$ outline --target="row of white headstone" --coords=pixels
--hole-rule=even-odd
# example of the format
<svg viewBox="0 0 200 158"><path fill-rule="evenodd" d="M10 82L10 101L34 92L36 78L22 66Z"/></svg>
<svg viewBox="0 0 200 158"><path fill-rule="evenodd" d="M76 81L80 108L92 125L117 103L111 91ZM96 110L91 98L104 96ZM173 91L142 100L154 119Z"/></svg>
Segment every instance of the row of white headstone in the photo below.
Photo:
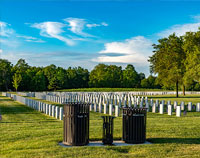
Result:
<svg viewBox="0 0 200 158"><path fill-rule="evenodd" d="M56 105L47 104L43 102L32 99L27 98L13 94L7 93L2 93L3 96L11 97L14 100L24 104L31 108L32 108L45 114L56 118L57 119L63 120L63 107L55 106Z"/></svg>
<svg viewBox="0 0 200 158"><path fill-rule="evenodd" d="M71 102L83 102L90 103L90 111L98 112L100 113L104 112L104 114L108 114L113 115L111 114L115 113L115 116L119 116L119 114L120 108L125 107L138 107L138 105L141 109L143 107L147 108L148 113L151 109L153 113L155 113L159 110L160 114L164 114L165 106L165 102L163 99L162 101L156 100L154 104L153 99L150 99L150 104L147 97L145 97L145 101L144 102L144 97L137 96L131 97L127 101L127 98L115 98L114 102L113 103L113 99L109 98L110 97L105 98L102 96L101 98L94 96L90 96L84 95L80 96L74 95L76 96L68 95L70 96L61 97L53 95L46 95L46 100L62 104L64 101ZM185 103L183 102L182 101L180 106L176 100L172 106L171 101L168 101L166 107L166 111L168 115L172 115L172 111L175 110L176 112L176 116L180 116L181 115L181 111L192 111L193 107L192 102L189 102L187 108L185 108ZM196 107L196 111L200 113L200 103L197 103ZM122 104L123 101L123 106Z"/></svg>
<svg viewBox="0 0 200 158"><path fill-rule="evenodd" d="M166 106L165 107L165 102L163 99L162 101L156 100L154 104L153 99L150 99L150 104L147 97L145 97L145 101L144 102L144 97L136 96L132 97L128 97L131 98L127 100L127 97L121 98L115 98L114 102L113 104L113 99L110 97L103 97L102 95L101 100L99 97L101 96L97 96L81 95L80 96L76 95L75 96L71 95L63 97L61 97L53 95L46 95L45 98L49 101L58 103L62 104L64 102L83 102L90 103L90 111L92 111L106 114L113 115L113 114L117 117L120 113L120 109L123 107L127 107L127 101L128 103L128 107L138 107L138 105L141 109L143 107L147 108L147 111L150 111L150 108L154 114L155 113L159 112L160 114L164 114L165 110L165 108L168 115L172 115L172 111L175 110L176 112L176 116L181 116L181 111L187 110L192 112L193 106L191 102L189 102L187 107L185 110L185 105L182 101L180 107L176 101L175 100L174 105L171 105L171 101L168 101ZM196 107L196 111L200 113L200 103L197 103ZM131 103L134 102L134 104ZM123 101L123 106L122 104Z"/></svg>
<svg viewBox="0 0 200 158"><path fill-rule="evenodd" d="M91 95L89 94L96 95L119 95L120 97L124 95L129 96L131 95L136 96L147 96L164 95L174 95L177 93L174 91L132 91L128 92L35 92L35 95L41 94L46 95L56 95L61 97L67 95L78 95L87 94ZM187 91L184 93L189 94L200 94L200 92L194 91ZM181 95L182 93L180 90L179 94Z"/></svg>

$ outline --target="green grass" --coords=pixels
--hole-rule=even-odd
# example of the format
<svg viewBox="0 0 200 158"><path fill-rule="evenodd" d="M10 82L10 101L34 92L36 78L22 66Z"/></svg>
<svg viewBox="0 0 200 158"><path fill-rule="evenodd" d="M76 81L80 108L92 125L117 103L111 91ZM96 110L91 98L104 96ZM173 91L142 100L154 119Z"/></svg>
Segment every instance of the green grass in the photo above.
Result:
<svg viewBox="0 0 200 158"><path fill-rule="evenodd" d="M198 103L200 103L200 95L197 95L193 94L191 95L184 95L186 96L181 95L177 98L176 99L175 95L162 95L148 96L149 99L151 99L151 98L155 101L157 99L161 101L161 100L165 100L165 102L166 100L165 105L168 100L171 100L172 104L174 101L177 101L179 105L183 100L185 102L185 106L188 102L191 102L195 104Z"/></svg>
<svg viewBox="0 0 200 158"><path fill-rule="evenodd" d="M62 141L63 126L62 122L51 117L45 115L17 102L15 102L6 97L0 97L0 112L2 115L3 119L0 123L0 158L9 157L42 157L46 158L53 157L100 157L142 157L152 158L169 157L199 157L200 153L200 113L194 112L188 112L187 115L179 118L172 116L148 113L147 120L147 140L153 143L149 145L144 145L117 147L112 146L102 147L84 147L63 148L57 144ZM101 140L102 134L102 119L100 118L100 114L90 112L90 140ZM122 117L114 119L114 139L121 139L122 131Z"/></svg>
<svg viewBox="0 0 200 158"><path fill-rule="evenodd" d="M121 92L126 91L165 91L167 90L159 89L152 89L136 88L80 88L76 89L68 89L58 90L56 91L65 92L119 92L123 91Z"/></svg>

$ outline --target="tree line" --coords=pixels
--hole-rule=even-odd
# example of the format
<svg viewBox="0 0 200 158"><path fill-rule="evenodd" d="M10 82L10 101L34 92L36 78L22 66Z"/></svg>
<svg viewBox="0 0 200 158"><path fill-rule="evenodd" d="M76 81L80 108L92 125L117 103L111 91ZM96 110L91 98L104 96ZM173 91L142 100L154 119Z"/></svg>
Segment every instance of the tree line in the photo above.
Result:
<svg viewBox="0 0 200 158"><path fill-rule="evenodd" d="M84 88L92 87L97 88L103 87L110 88L161 88L161 86L156 83L156 77L150 76L146 79L144 73L138 73L135 69L133 65L129 64L123 70L121 66L101 64L96 65L90 73L88 70L81 67L76 67L74 68L70 67L66 69L52 65L54 64L44 67L37 67L28 65L24 59L19 59L15 66L6 59L0 59L0 91L12 90L27 91L38 91L57 90L61 89Z"/></svg>

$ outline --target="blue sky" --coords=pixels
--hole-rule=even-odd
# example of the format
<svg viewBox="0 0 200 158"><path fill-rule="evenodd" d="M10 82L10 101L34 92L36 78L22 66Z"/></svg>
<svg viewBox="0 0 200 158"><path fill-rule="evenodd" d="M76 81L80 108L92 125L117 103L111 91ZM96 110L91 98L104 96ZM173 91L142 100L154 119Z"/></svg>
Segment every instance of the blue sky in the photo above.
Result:
<svg viewBox="0 0 200 158"><path fill-rule="evenodd" d="M52 64L66 68L70 66L81 66L90 70L99 63L112 64L120 65L124 67L128 64L133 64L138 72L144 72L147 76L149 73L149 68L148 57L152 55L152 44L157 42L159 38L165 37L174 32L178 35L182 35L187 31L197 31L200 26L200 1L135 1L124 1L114 0L110 1L100 0L96 1L88 0L50 0L28 0L24 1L20 0L0 0L0 9L0 57L5 58L15 64L19 58L24 58L31 66L46 66Z"/></svg>

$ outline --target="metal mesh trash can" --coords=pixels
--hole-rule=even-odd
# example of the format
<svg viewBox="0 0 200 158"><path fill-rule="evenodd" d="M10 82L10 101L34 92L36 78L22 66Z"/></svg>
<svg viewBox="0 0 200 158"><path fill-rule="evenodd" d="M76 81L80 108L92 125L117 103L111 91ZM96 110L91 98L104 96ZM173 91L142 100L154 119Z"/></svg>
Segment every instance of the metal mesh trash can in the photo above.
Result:
<svg viewBox="0 0 200 158"><path fill-rule="evenodd" d="M64 127L63 132L64 132L63 136L64 136L63 140L63 144L68 145L76 146L80 146L87 145L89 142L89 104L81 103L76 103L70 102L72 103L64 103L63 125Z"/></svg>
<svg viewBox="0 0 200 158"><path fill-rule="evenodd" d="M131 143L135 144L140 143L144 143L146 140L146 115L147 109L145 108L135 108L129 107L131 108L123 108L123 141L125 141L125 143Z"/></svg>
<svg viewBox="0 0 200 158"><path fill-rule="evenodd" d="M103 130L102 141L104 145L112 145L113 141L113 119L116 117L110 116L101 116L103 119Z"/></svg>

